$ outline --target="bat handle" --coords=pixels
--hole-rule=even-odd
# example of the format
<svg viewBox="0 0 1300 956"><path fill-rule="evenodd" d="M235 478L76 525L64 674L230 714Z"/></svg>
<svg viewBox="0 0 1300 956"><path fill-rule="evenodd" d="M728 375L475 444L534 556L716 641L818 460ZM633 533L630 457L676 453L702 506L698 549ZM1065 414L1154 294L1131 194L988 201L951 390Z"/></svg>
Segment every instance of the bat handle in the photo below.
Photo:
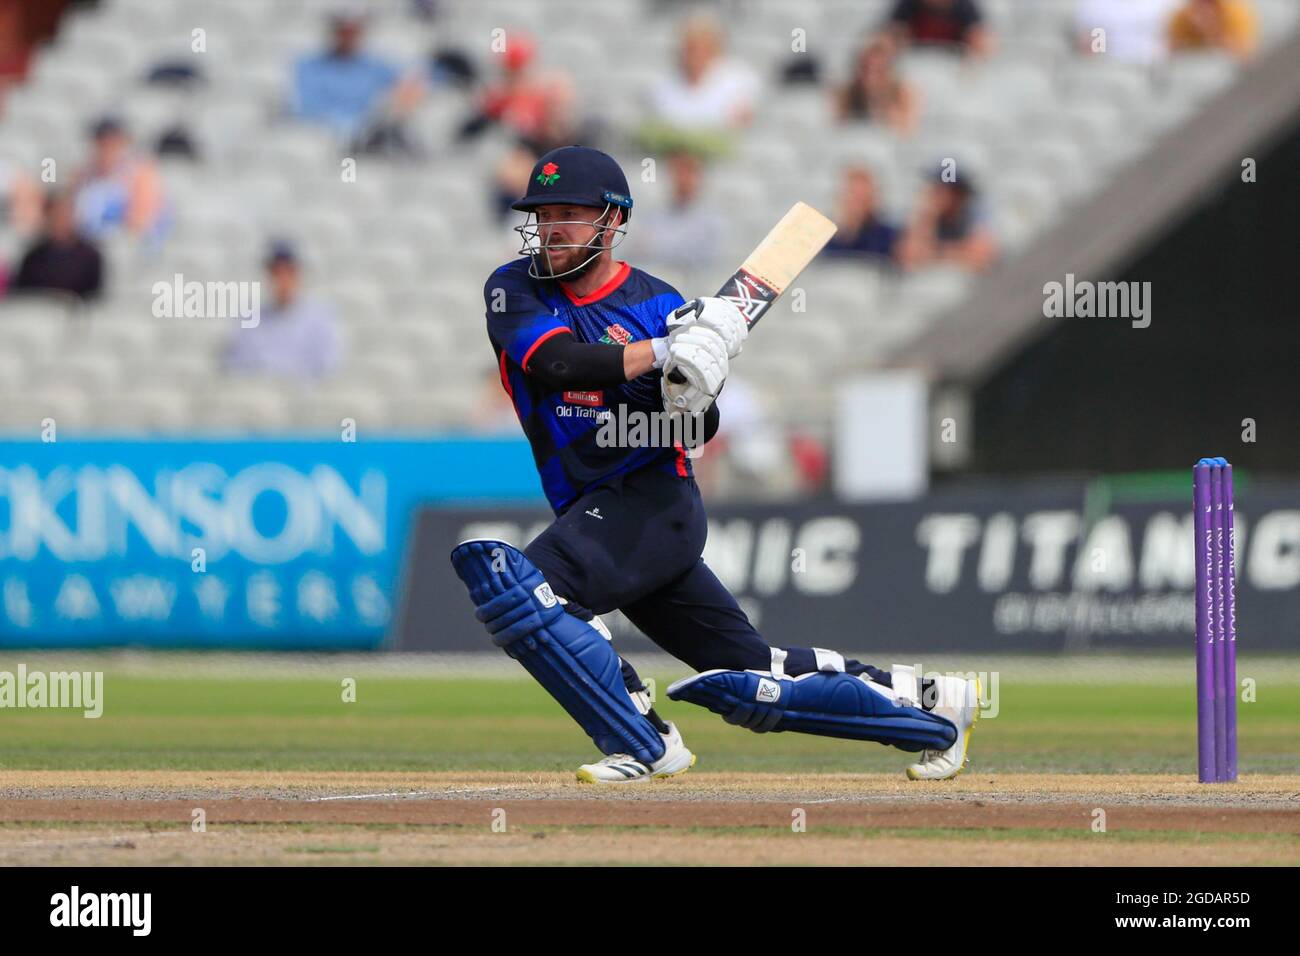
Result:
<svg viewBox="0 0 1300 956"><path fill-rule="evenodd" d="M682 384L687 381L685 377L678 369L674 368L667 375L668 380L676 384Z"/></svg>

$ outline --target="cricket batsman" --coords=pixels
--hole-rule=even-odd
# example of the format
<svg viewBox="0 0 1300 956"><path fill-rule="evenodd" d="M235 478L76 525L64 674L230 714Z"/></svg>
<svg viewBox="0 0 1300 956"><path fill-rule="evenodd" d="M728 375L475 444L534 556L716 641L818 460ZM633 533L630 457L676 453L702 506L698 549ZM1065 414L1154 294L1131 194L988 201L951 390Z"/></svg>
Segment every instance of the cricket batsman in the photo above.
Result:
<svg viewBox="0 0 1300 956"><path fill-rule="evenodd" d="M701 557L707 533L706 515L686 449L709 439L718 430L717 398L749 332L745 317L727 298L699 297L687 302L672 286L612 256L626 233L633 204L626 178L614 158L594 149L573 145L550 151L535 164L527 191L512 207L523 213L521 257L496 269L484 286L488 335L556 520L523 550L501 540L474 539L457 545L450 557L493 641L527 670L581 726L604 756L576 771L583 783L625 783L667 777L687 771L696 759L673 724L661 719L635 669L618 655L599 616L616 609L663 649L699 672L668 687L667 697L704 706L733 724L758 732L790 731L882 743L919 755L906 771L911 780L947 780L962 771L979 705L976 681L942 676L927 680L905 665L886 671L820 647L770 647ZM610 442L607 420L636 416L697 426L677 430L687 441L630 440L662 432L628 429L624 441Z"/></svg>

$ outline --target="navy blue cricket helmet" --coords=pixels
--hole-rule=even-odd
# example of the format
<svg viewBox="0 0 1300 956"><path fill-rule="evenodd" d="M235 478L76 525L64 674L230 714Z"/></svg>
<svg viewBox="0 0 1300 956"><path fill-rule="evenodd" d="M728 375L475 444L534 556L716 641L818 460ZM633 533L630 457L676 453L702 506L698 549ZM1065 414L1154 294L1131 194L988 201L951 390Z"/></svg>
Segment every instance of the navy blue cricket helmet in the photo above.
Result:
<svg viewBox="0 0 1300 956"><path fill-rule="evenodd" d="M633 202L626 177L616 160L604 152L588 147L576 145L554 149L542 156L534 166L525 196L513 203L512 209L529 212L539 206L551 204L567 204L603 208L609 203L624 209L623 221L627 220Z"/></svg>

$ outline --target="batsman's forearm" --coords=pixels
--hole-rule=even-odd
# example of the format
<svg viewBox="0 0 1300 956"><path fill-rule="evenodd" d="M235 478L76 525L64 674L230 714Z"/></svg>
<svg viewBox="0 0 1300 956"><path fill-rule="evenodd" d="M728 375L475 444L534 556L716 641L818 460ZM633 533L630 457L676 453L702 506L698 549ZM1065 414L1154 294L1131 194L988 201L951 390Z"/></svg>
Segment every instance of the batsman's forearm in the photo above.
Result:
<svg viewBox="0 0 1300 956"><path fill-rule="evenodd" d="M651 339L632 343L625 347L623 353L623 365L625 380L630 381L654 369L656 360Z"/></svg>

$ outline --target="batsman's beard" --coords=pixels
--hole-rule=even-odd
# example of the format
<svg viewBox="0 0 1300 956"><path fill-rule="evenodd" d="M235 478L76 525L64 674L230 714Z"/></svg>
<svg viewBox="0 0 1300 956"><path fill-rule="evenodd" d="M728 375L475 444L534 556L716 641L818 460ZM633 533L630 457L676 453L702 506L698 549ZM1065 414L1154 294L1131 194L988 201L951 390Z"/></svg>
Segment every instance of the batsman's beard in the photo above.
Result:
<svg viewBox="0 0 1300 956"><path fill-rule="evenodd" d="M552 253L547 247L543 246L535 260L539 277L550 278L560 277L570 281L577 279L589 273L595 266L604 250L603 246L592 247L592 252L578 266L567 269L556 269ZM565 252L572 251L573 247L557 244L559 252Z"/></svg>

